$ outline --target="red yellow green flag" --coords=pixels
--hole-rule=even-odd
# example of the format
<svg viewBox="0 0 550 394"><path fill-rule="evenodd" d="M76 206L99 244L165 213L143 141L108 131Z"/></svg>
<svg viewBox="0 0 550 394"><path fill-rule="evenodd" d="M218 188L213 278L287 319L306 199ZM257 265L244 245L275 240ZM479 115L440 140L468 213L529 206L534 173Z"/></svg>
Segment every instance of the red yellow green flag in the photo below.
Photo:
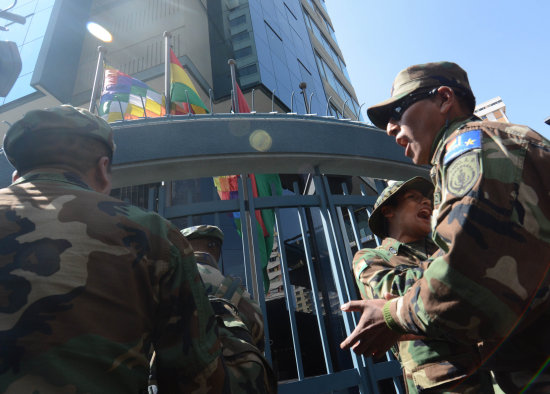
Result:
<svg viewBox="0 0 550 394"><path fill-rule="evenodd" d="M188 102L190 106L190 112L196 114L204 114L209 112L206 106L201 99L193 83L177 58L172 49L170 49L170 74L171 84L170 88L171 114L185 114L189 113Z"/></svg>

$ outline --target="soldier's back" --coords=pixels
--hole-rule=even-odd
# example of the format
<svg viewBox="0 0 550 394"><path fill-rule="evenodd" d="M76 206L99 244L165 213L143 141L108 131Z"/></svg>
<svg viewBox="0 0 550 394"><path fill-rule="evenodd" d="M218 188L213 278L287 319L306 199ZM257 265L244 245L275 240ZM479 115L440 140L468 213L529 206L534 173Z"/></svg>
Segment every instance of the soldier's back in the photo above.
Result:
<svg viewBox="0 0 550 394"><path fill-rule="evenodd" d="M168 226L161 218L89 189L79 179L68 174L38 174L0 191L0 292L2 296L0 311L0 392L15 393L32 392L53 393L78 391L104 393L138 392L147 386L148 358L160 301L158 295L162 277L171 271Z"/></svg>

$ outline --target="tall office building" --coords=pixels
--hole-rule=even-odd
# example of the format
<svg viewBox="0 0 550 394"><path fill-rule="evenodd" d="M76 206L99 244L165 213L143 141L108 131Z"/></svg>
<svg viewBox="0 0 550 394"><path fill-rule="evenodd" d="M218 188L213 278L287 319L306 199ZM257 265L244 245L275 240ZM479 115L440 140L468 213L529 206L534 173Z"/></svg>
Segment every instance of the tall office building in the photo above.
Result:
<svg viewBox="0 0 550 394"><path fill-rule="evenodd" d="M215 0L138 1L82 0L77 3L67 0L20 0L11 12L27 17L25 25L4 21L8 31L0 33L0 39L17 42L23 62L23 69L17 82L8 96L0 99L0 111L7 122L17 119L23 110L58 103L85 105L89 102L97 61L97 45L105 47L107 64L144 81L159 91L163 91L164 54L163 31L172 32L172 47L198 88L200 96L208 103L210 90L216 112L229 110L223 99L229 98L231 87L227 59L234 58L237 63L237 80L250 102L251 89L255 88L255 110L271 110L272 94L275 110L305 113L307 104L310 113L355 119L361 117L356 97L323 0L250 0ZM112 43L103 43L86 31L85 26L90 21L96 22L113 34ZM306 82L305 97L299 85ZM0 131L5 133L5 124Z"/></svg>
<svg viewBox="0 0 550 394"><path fill-rule="evenodd" d="M256 278L247 263L257 241L238 232L232 212L255 212L250 201L220 201L211 176L224 175L227 167L242 174L275 171L283 174L283 196L262 204L277 211L276 245L267 268L272 297L264 301L269 339L269 356L281 383L324 374L334 375L334 380L318 380L320 387L329 391L370 384L399 373L399 369L370 368L369 378L355 355L340 350L338 345L352 326L351 317L340 312L339 304L356 295L350 269L351 256L361 246L373 246L374 241L366 223L368 213L364 206L371 206L383 184L369 177L403 179L426 172L413 166L386 134L354 120L363 118L323 0L20 0L11 12L27 17L24 25L0 20L10 31L0 33L0 39L15 41L20 49L24 69L9 96L0 99L0 118L10 124L30 110L65 103L88 108L98 61L98 45L105 49L104 63L142 81L159 92L164 92L165 51L163 33L170 32L172 49L188 73L202 100L214 115L113 122L118 147L114 165L115 196L145 208L156 210L180 228L205 223L218 225L225 233L221 266L224 273L244 278L248 287ZM230 115L232 88L228 59L235 59L237 80L255 116ZM90 21L101 25L112 34L112 42L102 42L85 28ZM265 149L251 149L251 136L260 130L274 142ZM4 158L0 163L0 184L8 185L12 169ZM8 124L0 122L0 137L8 130ZM345 174L332 178L323 174Z"/></svg>

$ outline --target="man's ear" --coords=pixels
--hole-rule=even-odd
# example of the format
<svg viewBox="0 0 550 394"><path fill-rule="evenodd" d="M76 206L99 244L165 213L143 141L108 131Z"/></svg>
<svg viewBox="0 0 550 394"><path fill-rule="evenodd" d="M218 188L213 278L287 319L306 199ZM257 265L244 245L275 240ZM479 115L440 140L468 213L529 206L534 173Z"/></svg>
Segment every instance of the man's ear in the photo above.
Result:
<svg viewBox="0 0 550 394"><path fill-rule="evenodd" d="M440 110L442 114L448 114L452 109L457 100L456 96L454 92L450 87L446 86L441 86L438 90L438 94L441 99Z"/></svg>
<svg viewBox="0 0 550 394"><path fill-rule="evenodd" d="M94 187L93 187L95 191L105 194L109 194L111 190L112 184L111 174L110 167L110 159L106 156L102 156L98 161L94 169L94 179L95 183Z"/></svg>

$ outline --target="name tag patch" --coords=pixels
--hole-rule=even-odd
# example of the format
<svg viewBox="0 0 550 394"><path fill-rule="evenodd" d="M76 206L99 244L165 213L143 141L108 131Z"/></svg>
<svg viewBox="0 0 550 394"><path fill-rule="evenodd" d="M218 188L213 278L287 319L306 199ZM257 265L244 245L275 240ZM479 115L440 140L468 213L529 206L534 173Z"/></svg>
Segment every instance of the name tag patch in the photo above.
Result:
<svg viewBox="0 0 550 394"><path fill-rule="evenodd" d="M476 148L481 148L481 130L477 129L478 130L472 130L461 134L457 136L446 145L446 153L444 157L444 165L448 163L455 158L460 155L466 152Z"/></svg>

